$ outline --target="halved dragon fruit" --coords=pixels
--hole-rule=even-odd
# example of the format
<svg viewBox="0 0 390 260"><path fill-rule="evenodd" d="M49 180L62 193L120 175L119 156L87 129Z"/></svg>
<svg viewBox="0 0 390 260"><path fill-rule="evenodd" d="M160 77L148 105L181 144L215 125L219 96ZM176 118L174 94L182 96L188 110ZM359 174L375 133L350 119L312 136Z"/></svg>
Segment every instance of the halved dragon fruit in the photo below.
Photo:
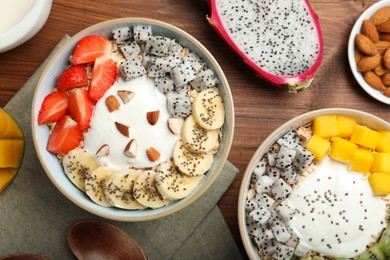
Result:
<svg viewBox="0 0 390 260"><path fill-rule="evenodd" d="M230 0L209 0L211 11L211 17L208 17L208 21L233 50L243 58L245 63L255 70L258 75L277 86L286 86L292 91L297 91L305 88L311 84L314 75L321 63L323 51L323 40L318 17L310 5L308 0L288 0L258 1L244 0L240 1Z"/></svg>

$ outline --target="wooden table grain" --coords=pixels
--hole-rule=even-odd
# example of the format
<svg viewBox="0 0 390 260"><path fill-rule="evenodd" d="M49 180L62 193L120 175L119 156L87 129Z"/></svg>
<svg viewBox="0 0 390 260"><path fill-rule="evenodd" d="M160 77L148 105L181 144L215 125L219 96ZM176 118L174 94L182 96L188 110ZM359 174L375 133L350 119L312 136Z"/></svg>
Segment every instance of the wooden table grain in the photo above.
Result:
<svg viewBox="0 0 390 260"><path fill-rule="evenodd" d="M30 40L21 46L0 55L0 106L3 107L24 84L65 34L72 35L93 24L110 19L124 17L144 17L158 19L173 24L194 36L210 50L222 67L229 82L234 99L236 128L232 148L228 159L241 171L218 205L239 247L244 253L239 233L237 219L237 207L240 184L247 165L259 145L273 130L288 120L302 113L316 109L330 107L338 107L359 109L374 114L390 122L390 107L373 99L360 88L351 73L347 58L347 44L350 31L355 21L361 13L376 1L348 0L310 0L320 19L325 44L323 62L316 75L314 82L311 87L299 93L290 93L272 86L255 76L252 70L246 67L209 25L206 19L209 9L205 0L93 0L54 0L50 16L41 31Z"/></svg>

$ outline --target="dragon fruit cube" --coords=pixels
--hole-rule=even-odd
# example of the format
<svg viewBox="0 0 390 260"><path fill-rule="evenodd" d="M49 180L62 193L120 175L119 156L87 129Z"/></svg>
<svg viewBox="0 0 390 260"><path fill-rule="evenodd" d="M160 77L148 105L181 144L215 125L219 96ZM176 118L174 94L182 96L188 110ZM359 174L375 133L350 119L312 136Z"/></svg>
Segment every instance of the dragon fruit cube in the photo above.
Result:
<svg viewBox="0 0 390 260"><path fill-rule="evenodd" d="M278 204L275 208L275 210L282 219L287 222L291 220L294 216L295 212L295 209L289 206L287 202L286 201L282 201L282 202Z"/></svg>
<svg viewBox="0 0 390 260"><path fill-rule="evenodd" d="M299 175L297 171L293 165L289 165L289 166L282 169L281 169L280 173L280 177L284 180L289 184L292 185L296 183L298 179Z"/></svg>
<svg viewBox="0 0 390 260"><path fill-rule="evenodd" d="M178 92L174 91L176 92L171 92L167 94L167 100L168 112L173 116L182 117L189 116L192 112L192 107L190 98L187 92Z"/></svg>
<svg viewBox="0 0 390 260"><path fill-rule="evenodd" d="M138 44L134 41L132 42L128 42L125 44L120 46L120 49L126 60L130 60L137 57L141 52L141 49Z"/></svg>
<svg viewBox="0 0 390 260"><path fill-rule="evenodd" d="M193 80L196 76L197 74L196 70L192 67L191 63L187 61L183 61L183 62L172 69L170 73L171 77L174 82L176 86L181 86L186 84Z"/></svg>
<svg viewBox="0 0 390 260"><path fill-rule="evenodd" d="M127 81L135 78L140 77L146 74L146 71L141 62L137 59L132 59L130 60L121 62L119 68L119 74Z"/></svg>
<svg viewBox="0 0 390 260"><path fill-rule="evenodd" d="M267 162L265 158L263 158L258 162L253 171L252 176L251 182L254 183L256 183L260 176L264 175L266 172Z"/></svg>
<svg viewBox="0 0 390 260"><path fill-rule="evenodd" d="M292 190L291 186L286 182L283 179L279 178L273 185L271 191L274 196L275 199L278 200L283 200L287 198L291 194Z"/></svg>
<svg viewBox="0 0 390 260"><path fill-rule="evenodd" d="M258 206L260 207L250 212L250 214L249 214L252 219L253 220L261 225L265 224L271 218L271 214L267 208L263 206Z"/></svg>
<svg viewBox="0 0 390 260"><path fill-rule="evenodd" d="M175 89L175 88L174 84L172 80L169 76L165 76L160 78L155 78L155 85L160 92L165 95L169 93L174 91Z"/></svg>
<svg viewBox="0 0 390 260"><path fill-rule="evenodd" d="M188 55L183 58L184 62L188 62L192 66L196 73L198 73L204 68L205 64L203 60L196 54L192 52L191 51Z"/></svg>
<svg viewBox="0 0 390 260"><path fill-rule="evenodd" d="M297 147L298 145L302 145L301 141L298 135L295 131L291 130L289 131L276 141L281 147L282 145L293 149Z"/></svg>
<svg viewBox="0 0 390 260"><path fill-rule="evenodd" d="M132 37L132 31L130 27L122 27L112 30L112 36L116 43L120 44L126 41Z"/></svg>
<svg viewBox="0 0 390 260"><path fill-rule="evenodd" d="M293 162L293 165L301 172L306 170L312 163L314 159L314 154L309 151L302 146L300 145L299 145L295 148L297 152L295 158Z"/></svg>
<svg viewBox="0 0 390 260"><path fill-rule="evenodd" d="M273 259L278 260L283 260L290 259L293 257L294 253L294 248L292 247L280 244L281 245L278 245L273 255Z"/></svg>
<svg viewBox="0 0 390 260"><path fill-rule="evenodd" d="M152 36L152 30L151 26L145 25L134 25L133 28L133 39L139 43L148 41L150 36Z"/></svg>
<svg viewBox="0 0 390 260"><path fill-rule="evenodd" d="M169 48L171 39L166 37L160 36L150 36L147 42L146 43L145 50L149 53L160 57L164 56L168 56L169 52Z"/></svg>
<svg viewBox="0 0 390 260"><path fill-rule="evenodd" d="M271 229L276 240L280 242L284 242L288 241L291 237L291 235L287 229L286 226L284 226L282 222L276 222L272 225Z"/></svg>
<svg viewBox="0 0 390 260"><path fill-rule="evenodd" d="M208 69L204 71L201 71L195 79L191 81L191 86L196 90L199 92L200 92L213 86L217 85L219 81L218 80L214 73L211 69Z"/></svg>
<svg viewBox="0 0 390 260"><path fill-rule="evenodd" d="M280 177L281 170L279 168L270 166L268 167L267 168L267 173L270 178L272 178L272 179L275 183Z"/></svg>
<svg viewBox="0 0 390 260"><path fill-rule="evenodd" d="M272 207L275 202L276 201L265 193L257 193L254 199L257 205L262 205L268 208L268 209L272 209Z"/></svg>
<svg viewBox="0 0 390 260"><path fill-rule="evenodd" d="M262 177L261 175L256 183L256 192L259 193L267 192L271 191L271 188L274 182L274 180L270 177L266 175L263 175Z"/></svg>
<svg viewBox="0 0 390 260"><path fill-rule="evenodd" d="M275 166L279 168L283 168L287 167L292 164L293 161L297 152L295 149L282 145L275 159Z"/></svg>

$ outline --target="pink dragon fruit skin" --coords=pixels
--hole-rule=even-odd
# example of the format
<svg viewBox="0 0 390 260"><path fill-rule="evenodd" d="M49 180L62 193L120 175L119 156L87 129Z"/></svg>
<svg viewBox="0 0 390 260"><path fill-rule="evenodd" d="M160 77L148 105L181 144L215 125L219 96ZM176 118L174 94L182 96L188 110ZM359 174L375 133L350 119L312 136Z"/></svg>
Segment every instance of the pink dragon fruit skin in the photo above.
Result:
<svg viewBox="0 0 390 260"><path fill-rule="evenodd" d="M207 18L209 23L216 31L235 52L242 57L244 62L254 70L258 76L279 87L287 87L290 91L295 92L304 89L310 85L313 80L314 75L322 62L323 50L323 46L324 46L322 34L318 16L310 5L309 0L294 0L297 2L302 2L304 3L309 14L312 18L314 23L314 27L318 37L318 52L315 61L308 69L303 72L293 76L279 76L267 71L255 63L252 59L248 57L240 47L229 34L224 26L217 8L217 0L208 0L211 12L211 16Z"/></svg>

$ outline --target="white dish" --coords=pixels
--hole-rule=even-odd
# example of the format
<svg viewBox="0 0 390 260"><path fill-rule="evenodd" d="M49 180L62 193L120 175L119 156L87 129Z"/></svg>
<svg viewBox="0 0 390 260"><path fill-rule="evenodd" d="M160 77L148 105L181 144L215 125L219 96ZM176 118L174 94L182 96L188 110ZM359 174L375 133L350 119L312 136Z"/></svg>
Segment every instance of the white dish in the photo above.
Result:
<svg viewBox="0 0 390 260"><path fill-rule="evenodd" d="M367 10L362 13L355 23L351 31L348 43L348 57L350 66L353 74L358 83L363 89L365 91L372 97L383 103L390 105L390 97L387 97L377 90L373 88L365 82L362 73L357 70L357 65L355 59L355 35L361 32L361 28L362 24L365 19L369 19L377 10L384 6L390 6L390 0L382 0L370 6Z"/></svg>

